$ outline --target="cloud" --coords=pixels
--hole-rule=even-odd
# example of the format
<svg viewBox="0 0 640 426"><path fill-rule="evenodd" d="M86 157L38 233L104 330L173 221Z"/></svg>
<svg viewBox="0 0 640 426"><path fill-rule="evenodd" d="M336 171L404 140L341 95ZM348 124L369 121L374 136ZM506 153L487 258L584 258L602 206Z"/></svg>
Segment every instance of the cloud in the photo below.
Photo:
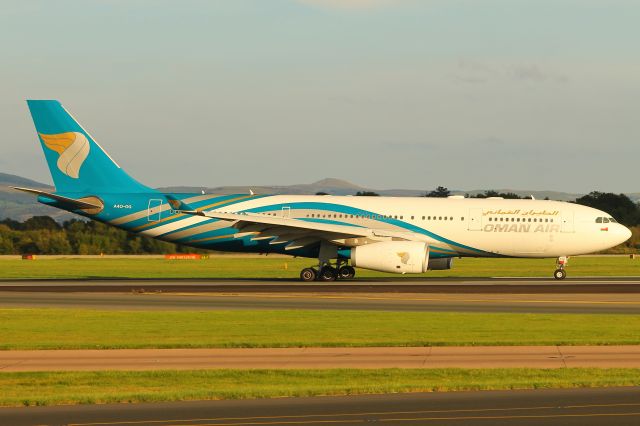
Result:
<svg viewBox="0 0 640 426"><path fill-rule="evenodd" d="M517 65L512 67L510 71L511 76L516 80L540 83L548 81L559 83L564 83L568 82L568 76L544 72L535 64L531 64L529 65Z"/></svg>
<svg viewBox="0 0 640 426"><path fill-rule="evenodd" d="M566 75L546 71L536 64L522 64L500 65L500 66L473 61L462 60L457 63L456 69L450 74L450 78L456 82L470 84L478 84L487 83L493 81L507 81L509 80L526 83L547 83L564 84L570 80Z"/></svg>

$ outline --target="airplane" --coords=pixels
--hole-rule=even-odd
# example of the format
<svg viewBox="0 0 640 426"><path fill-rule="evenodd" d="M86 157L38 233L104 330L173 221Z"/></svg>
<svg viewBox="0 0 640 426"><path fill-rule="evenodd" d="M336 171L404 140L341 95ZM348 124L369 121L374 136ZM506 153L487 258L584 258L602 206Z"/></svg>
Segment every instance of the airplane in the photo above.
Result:
<svg viewBox="0 0 640 426"><path fill-rule="evenodd" d="M55 187L54 193L19 187L15 189L35 194L41 203L75 213L130 232L196 248L231 252L278 253L318 260L317 266L304 268L299 275L302 281L330 281L354 278L355 267L378 271L405 274L451 269L453 258L472 257L513 258L557 258L554 279L565 279L567 261L570 256L597 252L620 244L630 238L632 232L605 212L573 203L530 199L509 200L498 197L479 199L451 196L447 198L307 195L219 194L192 193L167 193L148 187L129 176L118 164L57 100L27 100L28 105Z"/></svg>

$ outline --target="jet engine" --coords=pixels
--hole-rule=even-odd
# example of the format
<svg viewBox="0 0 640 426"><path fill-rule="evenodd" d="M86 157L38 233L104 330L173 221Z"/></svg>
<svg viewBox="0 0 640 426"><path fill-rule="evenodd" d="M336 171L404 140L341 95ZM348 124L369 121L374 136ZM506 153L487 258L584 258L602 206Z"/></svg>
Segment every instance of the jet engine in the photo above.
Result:
<svg viewBox="0 0 640 426"><path fill-rule="evenodd" d="M429 259L428 262L428 269L431 270L447 270L452 268L453 258L438 258L434 259Z"/></svg>
<svg viewBox="0 0 640 426"><path fill-rule="evenodd" d="M378 271L396 273L422 273L427 271L429 262L428 255L428 244L424 242L410 241L388 241L384 242L379 242L367 245L358 246L351 249L351 260L353 266Z"/></svg>

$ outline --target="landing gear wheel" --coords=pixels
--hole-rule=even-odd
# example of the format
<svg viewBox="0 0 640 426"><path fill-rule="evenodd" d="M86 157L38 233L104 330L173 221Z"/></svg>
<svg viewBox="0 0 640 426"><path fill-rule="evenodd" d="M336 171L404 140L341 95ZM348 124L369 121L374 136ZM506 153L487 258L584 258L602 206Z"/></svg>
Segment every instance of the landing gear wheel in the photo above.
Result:
<svg viewBox="0 0 640 426"><path fill-rule="evenodd" d="M355 274L355 270L352 266L346 265L341 267L340 267L338 271L338 277L341 279L349 279L354 278Z"/></svg>
<svg viewBox="0 0 640 426"><path fill-rule="evenodd" d="M556 269L554 272L554 278L557 280L563 280L566 276L566 271L563 269Z"/></svg>
<svg viewBox="0 0 640 426"><path fill-rule="evenodd" d="M331 281L335 281L338 275L336 269L330 266L324 266L320 271L319 275L318 277L320 281L330 282Z"/></svg>
<svg viewBox="0 0 640 426"><path fill-rule="evenodd" d="M316 280L317 276L316 270L312 268L306 268L301 271L300 275L300 279L305 282L309 282L314 281Z"/></svg>

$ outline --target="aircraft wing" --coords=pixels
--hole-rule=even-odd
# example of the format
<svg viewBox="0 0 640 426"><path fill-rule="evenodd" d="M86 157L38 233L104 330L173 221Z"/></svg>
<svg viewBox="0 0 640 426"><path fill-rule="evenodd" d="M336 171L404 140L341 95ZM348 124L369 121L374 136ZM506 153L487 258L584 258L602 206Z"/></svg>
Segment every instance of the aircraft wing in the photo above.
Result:
<svg viewBox="0 0 640 426"><path fill-rule="evenodd" d="M183 210L181 213L201 216L233 222L229 225L239 230L233 237L237 238L251 236L253 240L271 240L268 244L285 244L285 250L291 250L303 247L321 241L327 241L346 246L356 246L378 241L393 240L418 240L420 235L410 232L400 232L337 224L321 223L292 218L268 216L252 213L227 213L212 211Z"/></svg>

